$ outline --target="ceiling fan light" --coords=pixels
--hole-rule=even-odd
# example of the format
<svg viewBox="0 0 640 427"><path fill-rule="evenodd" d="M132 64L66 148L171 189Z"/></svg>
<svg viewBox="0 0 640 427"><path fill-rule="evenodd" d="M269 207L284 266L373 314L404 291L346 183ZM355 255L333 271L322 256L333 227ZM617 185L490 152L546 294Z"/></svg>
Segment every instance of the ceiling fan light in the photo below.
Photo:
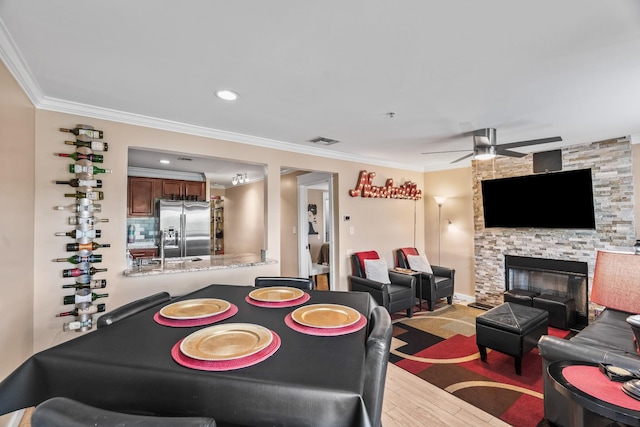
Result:
<svg viewBox="0 0 640 427"><path fill-rule="evenodd" d="M495 146L476 146L474 149L474 159L481 161L486 160L490 160L496 157L496 150Z"/></svg>
<svg viewBox="0 0 640 427"><path fill-rule="evenodd" d="M232 179L232 183L234 186L238 184L238 178L239 177L235 176Z"/></svg>

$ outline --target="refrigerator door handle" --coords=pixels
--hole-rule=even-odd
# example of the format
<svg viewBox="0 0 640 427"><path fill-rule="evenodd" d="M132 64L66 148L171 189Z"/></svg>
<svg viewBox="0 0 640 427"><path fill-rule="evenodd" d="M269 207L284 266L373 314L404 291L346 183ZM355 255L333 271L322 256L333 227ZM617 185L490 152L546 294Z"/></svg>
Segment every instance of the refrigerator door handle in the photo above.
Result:
<svg viewBox="0 0 640 427"><path fill-rule="evenodd" d="M187 250L187 240L186 235L187 237L186 226L186 213L185 215L184 213L180 215L180 224L181 230L180 237L182 240L180 244L180 252L181 252L180 256L184 258L186 256Z"/></svg>

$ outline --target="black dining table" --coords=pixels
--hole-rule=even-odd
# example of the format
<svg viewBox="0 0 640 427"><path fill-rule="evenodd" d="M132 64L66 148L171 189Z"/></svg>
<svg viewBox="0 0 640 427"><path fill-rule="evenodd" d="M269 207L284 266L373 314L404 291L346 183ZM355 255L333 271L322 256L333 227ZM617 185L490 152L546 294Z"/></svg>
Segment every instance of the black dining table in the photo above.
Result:
<svg viewBox="0 0 640 427"><path fill-rule="evenodd" d="M71 340L33 355L0 383L0 415L36 405L51 397L62 396L104 409L137 414L152 414L162 416L211 416L222 425L279 426L370 426L363 398L366 326L348 334L336 336L315 336L295 331L285 324L285 316L302 305L329 303L349 306L367 317L373 307L368 294L359 292L309 291L310 299L300 306L277 308L257 307L244 300L254 287L226 285L210 285L203 288ZM170 303L193 298L221 298L239 307L235 315L218 323L252 323L268 328L280 337L282 343L275 353L255 365L228 371L206 371L187 368L177 363L171 356L172 347L191 333L211 325L181 328L159 325L153 318L160 308Z"/></svg>

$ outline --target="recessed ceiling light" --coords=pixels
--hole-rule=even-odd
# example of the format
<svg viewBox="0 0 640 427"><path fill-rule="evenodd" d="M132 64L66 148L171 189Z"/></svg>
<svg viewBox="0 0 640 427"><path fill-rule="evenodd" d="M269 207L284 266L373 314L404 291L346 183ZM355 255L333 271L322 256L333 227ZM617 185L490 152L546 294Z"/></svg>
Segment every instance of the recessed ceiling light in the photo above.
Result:
<svg viewBox="0 0 640 427"><path fill-rule="evenodd" d="M170 161L165 159L163 159L159 161L161 162L159 163L166 164L170 164Z"/></svg>
<svg viewBox="0 0 640 427"><path fill-rule="evenodd" d="M221 98L221 99L229 101L233 101L237 99L239 95L235 92L228 90L220 90L215 93L217 97Z"/></svg>

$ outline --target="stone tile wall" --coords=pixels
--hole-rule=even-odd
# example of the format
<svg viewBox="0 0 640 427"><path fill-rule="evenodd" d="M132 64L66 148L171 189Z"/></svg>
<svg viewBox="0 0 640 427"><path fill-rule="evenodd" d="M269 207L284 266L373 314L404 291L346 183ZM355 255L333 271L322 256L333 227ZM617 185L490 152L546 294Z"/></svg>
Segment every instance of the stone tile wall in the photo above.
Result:
<svg viewBox="0 0 640 427"><path fill-rule="evenodd" d="M475 285L476 301L494 306L503 303L504 281L504 254L587 262L589 266L589 294L597 250L629 250L636 240L634 220L632 160L631 143L625 140L608 140L587 144L575 145L561 149L563 171L590 168L592 172L596 226L596 230L573 230L484 228L484 223L480 182L484 179L490 179L533 174L533 154L520 158L498 156L494 161L473 162L473 180L475 268Z"/></svg>

